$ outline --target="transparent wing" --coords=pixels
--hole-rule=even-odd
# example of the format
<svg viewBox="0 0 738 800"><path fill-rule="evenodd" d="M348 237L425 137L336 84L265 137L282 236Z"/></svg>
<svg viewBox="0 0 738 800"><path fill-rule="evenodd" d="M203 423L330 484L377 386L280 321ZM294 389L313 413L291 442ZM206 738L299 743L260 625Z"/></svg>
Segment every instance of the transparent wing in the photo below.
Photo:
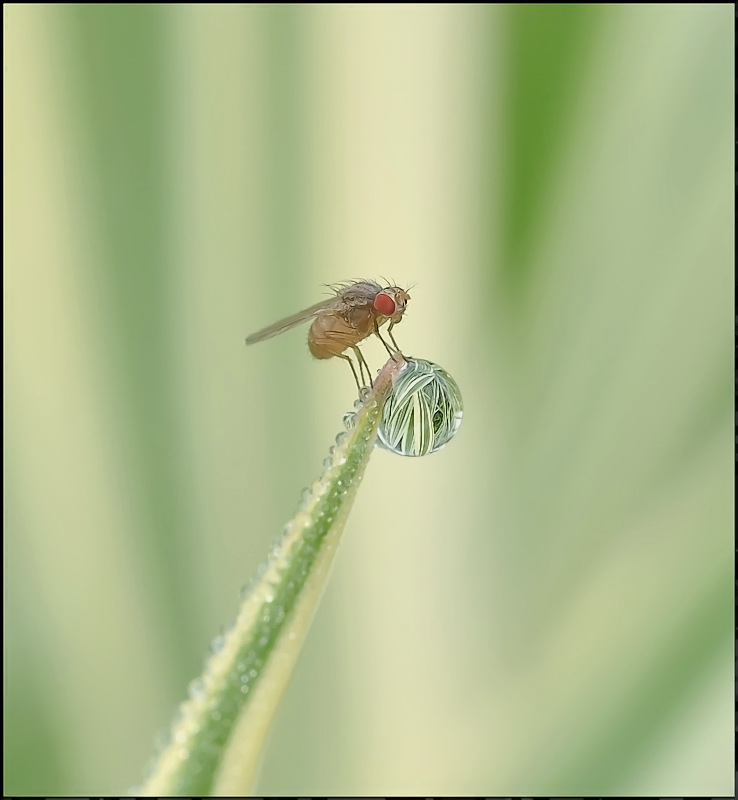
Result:
<svg viewBox="0 0 738 800"><path fill-rule="evenodd" d="M247 345L251 345L260 342L278 335L314 317L321 311L335 306L337 298L333 296L321 301L303 310L276 322L248 336L245 341Z"/></svg>

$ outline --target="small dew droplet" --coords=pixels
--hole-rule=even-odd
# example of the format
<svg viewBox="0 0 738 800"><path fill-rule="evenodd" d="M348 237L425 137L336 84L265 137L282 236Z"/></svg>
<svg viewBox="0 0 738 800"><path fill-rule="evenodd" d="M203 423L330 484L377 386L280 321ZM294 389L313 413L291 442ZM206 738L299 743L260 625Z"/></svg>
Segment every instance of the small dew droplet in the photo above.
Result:
<svg viewBox="0 0 738 800"><path fill-rule="evenodd" d="M199 699L203 696L204 688L204 684L202 680L198 678L190 682L188 686L188 697L193 700Z"/></svg>

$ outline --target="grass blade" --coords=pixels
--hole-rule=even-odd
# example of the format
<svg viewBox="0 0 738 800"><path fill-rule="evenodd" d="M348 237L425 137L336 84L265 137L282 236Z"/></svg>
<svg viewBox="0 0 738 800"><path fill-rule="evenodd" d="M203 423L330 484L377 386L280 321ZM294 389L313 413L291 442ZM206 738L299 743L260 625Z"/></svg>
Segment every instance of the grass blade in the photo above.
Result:
<svg viewBox="0 0 738 800"><path fill-rule="evenodd" d="M403 364L389 360L356 415L355 427L343 436L327 461L325 470L271 552L243 600L236 622L223 638L218 636L202 676L190 685L189 699L184 702L172 727L170 741L160 753L152 773L140 791L144 796L179 795L245 795L252 790L269 726L297 660L327 578L350 507L374 445L384 403L393 378Z"/></svg>

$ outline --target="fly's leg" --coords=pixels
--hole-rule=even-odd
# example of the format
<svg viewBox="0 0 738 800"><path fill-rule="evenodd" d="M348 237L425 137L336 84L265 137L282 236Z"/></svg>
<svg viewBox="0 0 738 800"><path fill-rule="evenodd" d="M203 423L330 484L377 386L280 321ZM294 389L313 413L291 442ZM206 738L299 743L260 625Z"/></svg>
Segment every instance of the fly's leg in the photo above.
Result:
<svg viewBox="0 0 738 800"><path fill-rule="evenodd" d="M351 344L351 348L355 353L360 368L360 372L363 381L364 374L364 370L366 371L367 381L367 386L371 387L372 383L372 374L368 364L365 359L362 353L357 346Z"/></svg>
<svg viewBox="0 0 738 800"><path fill-rule="evenodd" d="M362 387L361 385L356 370L354 366L351 358L347 355L339 353L335 355L347 361L350 367L358 389L360 396L361 394Z"/></svg>
<svg viewBox="0 0 738 800"><path fill-rule="evenodd" d="M395 323L390 321L387 332L390 339L392 343L396 349L398 353L401 352L399 347L396 342L392 333L392 329Z"/></svg>
<svg viewBox="0 0 738 800"><path fill-rule="evenodd" d="M375 319L374 322L374 331L382 343L385 347L390 356L393 357L394 353L392 350L380 334L378 325ZM399 347L398 350L399 352Z"/></svg>

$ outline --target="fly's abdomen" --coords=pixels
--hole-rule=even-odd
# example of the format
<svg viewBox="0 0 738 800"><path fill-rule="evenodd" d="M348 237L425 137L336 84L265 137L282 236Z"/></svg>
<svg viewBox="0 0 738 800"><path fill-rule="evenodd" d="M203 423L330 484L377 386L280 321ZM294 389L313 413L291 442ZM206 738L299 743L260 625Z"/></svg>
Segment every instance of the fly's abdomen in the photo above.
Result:
<svg viewBox="0 0 738 800"><path fill-rule="evenodd" d="M347 348L360 342L372 332L369 316L363 325L355 327L338 314L322 314L313 321L308 333L308 346L312 355L319 359L326 359L342 354Z"/></svg>

